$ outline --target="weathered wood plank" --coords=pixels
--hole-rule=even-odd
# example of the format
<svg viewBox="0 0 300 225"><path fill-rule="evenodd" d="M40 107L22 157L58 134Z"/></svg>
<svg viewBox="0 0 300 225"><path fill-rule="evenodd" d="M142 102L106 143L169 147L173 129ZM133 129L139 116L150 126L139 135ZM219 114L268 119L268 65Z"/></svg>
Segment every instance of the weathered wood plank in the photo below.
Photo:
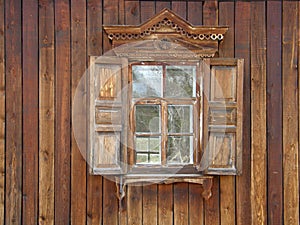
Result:
<svg viewBox="0 0 300 225"><path fill-rule="evenodd" d="M140 11L140 2L138 1L125 1L125 24L130 25L136 25L140 24L140 20L141 16Z"/></svg>
<svg viewBox="0 0 300 225"><path fill-rule="evenodd" d="M282 29L282 79L283 101L283 188L284 224L299 224L299 132L298 128L299 124L299 107L298 70L297 66L298 61L297 57L298 45L298 20L299 12L298 6L299 2L289 1L283 1Z"/></svg>
<svg viewBox="0 0 300 225"><path fill-rule="evenodd" d="M103 3L103 24L108 25L113 25L111 24L117 25L118 23L118 0L104 0ZM111 50L111 43L106 33L103 33L103 54L108 51Z"/></svg>
<svg viewBox="0 0 300 225"><path fill-rule="evenodd" d="M72 86L72 91L71 98L74 99L76 91L80 92L76 101L80 101L80 107L76 109L76 114L73 110L72 124L76 123L76 125L84 137L86 136L86 94L86 82L81 83L80 82L86 68L86 10L81 10L86 8L86 0L72 0L71 3L71 58L72 74L71 78ZM72 132L71 155L71 224L86 224L86 198L87 194L86 183L86 163L84 157L86 158L85 149L80 149L75 140L74 131ZM86 140L76 140L84 142ZM82 86L77 87L79 83ZM73 106L74 101L72 101Z"/></svg>
<svg viewBox="0 0 300 225"><path fill-rule="evenodd" d="M101 56L103 48L102 47L102 1L95 0L91 0L87 2L87 56ZM94 176L88 174L87 185L87 224L92 225L97 225L102 224L103 219L102 208L103 196L102 189L102 185L103 181L101 176Z"/></svg>
<svg viewBox="0 0 300 225"><path fill-rule="evenodd" d="M249 189L244 187L250 187L251 183L251 174L250 176L251 166L250 160L251 158L250 153L251 143L250 145L251 135L251 124L250 109L251 105L250 96L250 55L250 25L251 11L250 2L240 1L236 1L235 18L235 57L244 59L244 90L243 97L244 95L243 116L243 151L242 160L243 170L241 176L236 177L236 221L238 225L246 225L251 224L251 213L247 213L251 207L250 194Z"/></svg>
<svg viewBox="0 0 300 225"><path fill-rule="evenodd" d="M106 178L104 178L103 181L103 224L111 225L116 224L118 224L118 201L117 194L116 183L113 181L109 180Z"/></svg>
<svg viewBox="0 0 300 225"><path fill-rule="evenodd" d="M155 14L155 2L151 1L143 1L139 4L141 4L141 23L145 22L146 21Z"/></svg>
<svg viewBox="0 0 300 225"><path fill-rule="evenodd" d="M251 200L252 224L267 224L266 201L266 188L267 176L266 172L267 168L266 159L266 32L265 21L266 17L265 12L265 2L251 2L251 11L254 12L251 17L251 96L251 170Z"/></svg>
<svg viewBox="0 0 300 225"><path fill-rule="evenodd" d="M281 58L282 28L282 3L275 1L267 1L267 76L267 112L268 150L268 197L268 224L273 225L278 224L282 224L283 215L282 212L283 201L282 196L282 123L282 79L281 74L282 68L281 66L282 62Z"/></svg>
<svg viewBox="0 0 300 225"><path fill-rule="evenodd" d="M202 2L200 1L188 1L187 4L188 4L187 11L188 9L188 14L187 18L190 23L194 25L201 25L203 23L202 20Z"/></svg>
<svg viewBox="0 0 300 225"><path fill-rule="evenodd" d="M55 81L54 62L54 6L52 1L39 2L39 82L39 159L39 224L54 224L54 120L55 116L54 101L54 79Z"/></svg>
<svg viewBox="0 0 300 225"><path fill-rule="evenodd" d="M206 0L203 5L203 21L205 25L217 25L218 23L218 1L216 0Z"/></svg>
<svg viewBox="0 0 300 225"><path fill-rule="evenodd" d="M173 11L180 16L185 19L186 19L187 15L186 1L172 1L172 6L171 4L172 10Z"/></svg>
<svg viewBox="0 0 300 225"><path fill-rule="evenodd" d="M55 1L55 54L56 52L55 63L56 67L55 76L56 87L55 104L56 117L55 124L55 200L55 223L60 224L70 224L70 146L70 92L71 94L70 85L70 18L70 12L69 1L65 0L66 1Z"/></svg>
<svg viewBox="0 0 300 225"><path fill-rule="evenodd" d="M5 207L5 154L5 27L4 20L5 16L4 15L5 9L4 4L4 0L0 0L0 224L2 225L4 224L5 216L5 211L4 213Z"/></svg>
<svg viewBox="0 0 300 225"><path fill-rule="evenodd" d="M158 185L158 224L161 225L172 225L173 223L173 185L171 184L162 184Z"/></svg>
<svg viewBox="0 0 300 225"><path fill-rule="evenodd" d="M142 186L136 186L128 185L127 192L128 197L127 198L128 201L127 206L128 224L133 225L138 225L143 224L143 217L142 219L143 214L142 210L143 208L142 203L143 205L142 198L143 200Z"/></svg>
<svg viewBox="0 0 300 225"><path fill-rule="evenodd" d="M157 1L156 4L155 9L156 7L156 13L160 12L162 9L167 8L171 8L171 4L170 1Z"/></svg>
<svg viewBox="0 0 300 225"><path fill-rule="evenodd" d="M205 224L212 224L216 225L220 224L220 191L219 187L220 185L220 178L216 176L213 180L212 195L210 199L206 201L205 206ZM211 0L213 1L205 1L203 5L203 24L206 25L218 25L218 4L216 0Z"/></svg>
<svg viewBox="0 0 300 225"><path fill-rule="evenodd" d="M23 4L22 23L23 21L23 57L23 69L23 194L22 217L22 224L37 224L38 212L38 136L38 79L38 0L30 0Z"/></svg>
<svg viewBox="0 0 300 225"><path fill-rule="evenodd" d="M189 217L188 219L189 214L189 210L188 205L189 207L188 200L189 200L188 195L189 188L188 187L189 184L187 183L177 183L175 184L174 185L174 225L188 225Z"/></svg>
<svg viewBox="0 0 300 225"><path fill-rule="evenodd" d="M148 184L143 186L143 225L153 225L158 224L157 217L157 186L156 184L148 185Z"/></svg>
<svg viewBox="0 0 300 225"><path fill-rule="evenodd" d="M5 190L6 194L5 201L5 224L22 224L22 212L21 208L22 204L22 67L21 54L22 50L21 9L21 2L16 0L11 1L5 1L5 26L6 30L5 35L5 45L6 66L5 70L6 80L6 102L10 104L6 104L6 171L5 169L6 177L6 186Z"/></svg>
<svg viewBox="0 0 300 225"><path fill-rule="evenodd" d="M195 184L189 184L189 224L192 225L192 224L203 225L204 223L204 203L203 199L202 194L203 189L202 189L201 185Z"/></svg>
<svg viewBox="0 0 300 225"><path fill-rule="evenodd" d="M230 224L234 225L236 220L235 219L235 181L235 177L231 176L220 176L220 210L221 224ZM230 26L226 34L226 38L221 42L219 49L219 53L220 57L225 58L234 58L234 2L219 2L219 25L225 25Z"/></svg>

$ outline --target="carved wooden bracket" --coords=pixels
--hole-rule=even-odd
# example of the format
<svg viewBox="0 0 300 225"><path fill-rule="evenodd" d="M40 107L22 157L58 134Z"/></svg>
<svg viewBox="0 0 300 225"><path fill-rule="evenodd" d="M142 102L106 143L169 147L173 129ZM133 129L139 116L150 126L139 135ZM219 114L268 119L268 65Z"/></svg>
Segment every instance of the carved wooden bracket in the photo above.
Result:
<svg viewBox="0 0 300 225"><path fill-rule="evenodd" d="M218 50L219 42L223 40L225 34L229 27L194 26L168 9L164 9L144 23L138 26L126 25L116 25L104 26L104 29L108 35L108 37L112 42L114 48L123 44L127 44L142 41L147 41L145 45L138 45L130 46L130 48L123 48L115 52L118 56L126 56L130 58L147 57L152 57L168 53L165 57L173 53L175 58L178 57L182 58L182 54L185 53L187 49L195 53L197 57L213 57ZM182 46L182 49L178 49L177 45Z"/></svg>
<svg viewBox="0 0 300 225"><path fill-rule="evenodd" d="M194 183L197 184L202 185L203 190L202 193L202 197L206 200L208 200L212 195L211 189L212 187L213 177L211 176L206 176L184 175L179 176L181 175L176 174L175 176L171 177L165 176L167 175L151 176L142 176L128 175L121 177L116 177L117 191L117 196L120 201L125 197L126 190L126 186L132 184L138 185L149 184L168 184L182 182Z"/></svg>

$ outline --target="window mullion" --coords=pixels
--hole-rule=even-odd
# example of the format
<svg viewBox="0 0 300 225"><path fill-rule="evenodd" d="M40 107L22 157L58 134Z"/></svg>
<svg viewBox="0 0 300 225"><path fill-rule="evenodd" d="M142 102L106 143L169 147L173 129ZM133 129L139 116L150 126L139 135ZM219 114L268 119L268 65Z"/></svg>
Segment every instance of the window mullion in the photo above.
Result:
<svg viewBox="0 0 300 225"><path fill-rule="evenodd" d="M167 157L167 138L168 140L167 133L167 124L168 120L167 109L167 103L164 101L162 101L161 106L161 111L162 115L161 122L162 135L161 148L161 155L162 165L166 165L167 161L166 159Z"/></svg>

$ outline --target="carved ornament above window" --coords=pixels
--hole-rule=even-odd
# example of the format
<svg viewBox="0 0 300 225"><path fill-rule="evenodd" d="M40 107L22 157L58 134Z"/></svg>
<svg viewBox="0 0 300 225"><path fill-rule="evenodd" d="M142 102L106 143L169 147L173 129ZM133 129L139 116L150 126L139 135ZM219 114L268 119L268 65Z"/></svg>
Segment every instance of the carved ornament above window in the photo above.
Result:
<svg viewBox="0 0 300 225"><path fill-rule="evenodd" d="M137 49L134 48L129 51L125 47L123 51L114 52L119 56L125 56L130 58L153 57L163 54L166 58L168 55L173 58L182 58L186 49L188 49L195 53L197 58L210 57L214 57L219 48L219 42L223 40L225 34L229 27L194 26L168 9L165 9L144 23L138 26L126 25L118 25L104 26L104 30L105 30L114 47L124 44L141 41L149 40L148 46L143 45L142 50L138 44L136 46ZM183 47L181 55L180 53L180 49L174 47L172 43ZM178 54L174 56L173 51ZM157 51L153 51L154 48Z"/></svg>

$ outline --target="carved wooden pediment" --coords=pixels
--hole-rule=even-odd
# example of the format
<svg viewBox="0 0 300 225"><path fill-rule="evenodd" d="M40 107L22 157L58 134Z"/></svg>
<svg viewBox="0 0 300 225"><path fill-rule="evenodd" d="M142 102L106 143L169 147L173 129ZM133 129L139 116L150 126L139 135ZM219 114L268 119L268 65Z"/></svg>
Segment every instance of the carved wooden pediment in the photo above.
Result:
<svg viewBox="0 0 300 225"><path fill-rule="evenodd" d="M133 58L138 58L139 56L150 57L155 57L164 54L171 57L181 57L180 50L187 49L195 53L197 57L213 57L218 50L219 42L223 40L225 34L229 27L194 26L170 10L168 9L164 9L144 23L138 26L126 25L116 25L104 26L104 29L112 43L114 48L123 44L128 44L140 41L153 41L152 43L148 42L144 43L145 46L138 45L130 46L130 48L122 48L117 51L116 54ZM177 56L174 51L179 49L174 44L182 46L182 49L177 51ZM154 45L151 48L150 45Z"/></svg>

